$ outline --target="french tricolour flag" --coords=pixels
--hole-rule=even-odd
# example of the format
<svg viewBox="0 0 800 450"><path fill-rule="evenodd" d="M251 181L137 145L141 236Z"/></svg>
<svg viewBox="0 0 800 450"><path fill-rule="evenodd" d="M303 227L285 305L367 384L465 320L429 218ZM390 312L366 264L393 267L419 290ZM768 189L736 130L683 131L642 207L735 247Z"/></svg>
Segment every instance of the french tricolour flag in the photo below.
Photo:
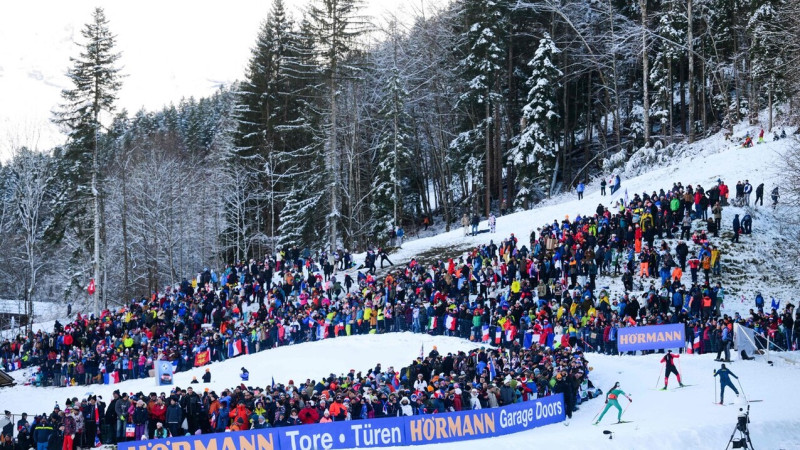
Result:
<svg viewBox="0 0 800 450"><path fill-rule="evenodd" d="M512 328L511 328L506 331L506 341L509 342L513 341L515 339L515 335L516 333L514 329Z"/></svg>
<svg viewBox="0 0 800 450"><path fill-rule="evenodd" d="M324 339L328 337L328 328L327 324L322 323L324 324L319 324L317 330L317 339L320 340Z"/></svg>
<svg viewBox="0 0 800 450"><path fill-rule="evenodd" d="M106 373L103 375L104 383L105 384L116 384L120 382L119 377L119 372L115 371L110 373Z"/></svg>
<svg viewBox="0 0 800 450"><path fill-rule="evenodd" d="M239 355L242 354L242 343L240 339L235 339L237 340L233 340L229 346L229 357L234 357Z"/></svg>
<svg viewBox="0 0 800 450"><path fill-rule="evenodd" d="M482 328L482 341L485 342L489 342L490 340L489 326L488 325L484 325Z"/></svg>
<svg viewBox="0 0 800 450"><path fill-rule="evenodd" d="M445 321L445 325L448 330L455 330L457 321L456 320L453 316L448 315Z"/></svg>

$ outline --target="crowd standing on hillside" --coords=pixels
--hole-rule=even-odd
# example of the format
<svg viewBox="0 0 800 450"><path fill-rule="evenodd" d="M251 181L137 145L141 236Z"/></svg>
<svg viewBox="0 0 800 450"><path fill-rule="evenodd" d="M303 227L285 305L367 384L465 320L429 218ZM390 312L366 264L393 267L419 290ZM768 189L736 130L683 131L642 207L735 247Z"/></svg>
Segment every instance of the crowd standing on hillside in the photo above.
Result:
<svg viewBox="0 0 800 450"><path fill-rule="evenodd" d="M57 323L52 333L40 332L1 343L0 356L6 369L39 366L32 382L38 385L99 384L112 372L121 380L147 377L155 359L176 360L178 372L195 366L194 356L207 351L210 361L221 361L230 357L296 343L349 335L403 331L452 335L496 345L517 353L534 349L579 349L589 352L617 353L616 339L619 328L647 324L684 323L689 349L699 352L726 352L731 347L733 322L741 323L771 336L776 345L789 349L798 343L800 320L790 303L779 313L779 305L765 313L762 301L747 317L720 315L726 292L720 281L723 255L714 240L725 226L721 222L722 210L729 202L729 188L720 180L712 187L673 185L671 189L639 194L608 206L599 205L593 214L559 219L534 229L525 244L515 235L477 246L462 257L426 264L413 258L402 267L393 266L384 248L368 252L363 266L353 272L353 257L345 251L314 253L292 247L262 260L229 265L220 275L208 269L170 291L132 302L119 310L103 312L100 317L80 316L66 325ZM620 275L625 294L612 296L609 288L597 286L597 275ZM735 216L731 229L734 241L752 231L752 218ZM748 204L752 185L738 182L731 203ZM477 232L479 221L463 216L464 234ZM378 259L391 267L381 279L375 276ZM136 420L135 408L128 416L137 426L145 422ZM618 175L612 184L612 194L620 188Z"/></svg>
<svg viewBox="0 0 800 450"><path fill-rule="evenodd" d="M307 379L296 384L290 379L287 384L252 386L244 375L242 384L218 392L205 388L199 391L199 383L185 388L176 387L169 392L133 393L115 391L108 404L99 396L67 399L63 412L57 404L52 412L36 415L29 421L26 414L15 424L18 448L26 449L34 442L45 445L41 448L70 450L74 447L92 447L97 443L111 443L175 436L343 421L432 414L500 407L559 393L564 393L568 417L582 402L602 394L588 379L589 367L581 349L554 349L536 344L527 349L516 346L504 350L481 347L469 352L440 354L436 348L401 368L375 366L362 373L354 370L338 376L331 374L318 380Z"/></svg>

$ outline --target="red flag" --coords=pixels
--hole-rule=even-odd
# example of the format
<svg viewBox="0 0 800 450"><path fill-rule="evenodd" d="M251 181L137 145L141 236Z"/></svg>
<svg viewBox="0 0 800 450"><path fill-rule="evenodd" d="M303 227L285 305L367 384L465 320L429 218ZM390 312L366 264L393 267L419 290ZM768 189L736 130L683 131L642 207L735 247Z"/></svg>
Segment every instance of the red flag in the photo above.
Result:
<svg viewBox="0 0 800 450"><path fill-rule="evenodd" d="M210 350L206 350L195 355L195 361L194 365L195 367L199 367L209 363L210 359Z"/></svg>
<svg viewBox="0 0 800 450"><path fill-rule="evenodd" d="M96 289L95 283L94 279L91 279L87 289L89 295L93 295L95 293Z"/></svg>

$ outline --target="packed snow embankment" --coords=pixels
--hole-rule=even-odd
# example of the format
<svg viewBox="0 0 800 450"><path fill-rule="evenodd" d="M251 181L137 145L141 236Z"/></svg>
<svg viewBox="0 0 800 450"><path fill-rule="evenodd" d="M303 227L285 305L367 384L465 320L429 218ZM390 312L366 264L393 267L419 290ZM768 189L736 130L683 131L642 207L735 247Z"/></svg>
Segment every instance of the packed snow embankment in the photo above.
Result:
<svg viewBox="0 0 800 450"><path fill-rule="evenodd" d="M713 360L714 355L683 355L677 360L686 388L677 388L677 381L672 377L667 391L658 391L664 382L664 368L660 362L662 354L642 356L610 356L587 353L586 357L594 369L589 376L593 383L605 392L619 380L622 389L634 400L628 407L626 399L620 400L623 408L627 407L622 419L632 423L614 424L617 412L612 408L599 426L590 425L604 405L601 399L587 402L573 416L567 427L557 424L517 434L493 438L490 444L507 450L537 448L602 449L724 449L736 425L739 409L748 407L744 398L763 401L751 403L749 428L754 447L760 449L800 449L800 436L796 431L800 425L800 413L795 407L800 401L800 392L794 385L800 373L797 363L800 359L800 352L783 353L781 358L772 357L775 366L769 366L764 359L731 363L726 365L740 380L732 379L742 395L738 397L730 390L725 391L725 407L713 403L719 400L719 381L712 374L721 365ZM441 444L437 450L477 450L488 445L483 440L452 444ZM613 439L602 433L611 430Z"/></svg>

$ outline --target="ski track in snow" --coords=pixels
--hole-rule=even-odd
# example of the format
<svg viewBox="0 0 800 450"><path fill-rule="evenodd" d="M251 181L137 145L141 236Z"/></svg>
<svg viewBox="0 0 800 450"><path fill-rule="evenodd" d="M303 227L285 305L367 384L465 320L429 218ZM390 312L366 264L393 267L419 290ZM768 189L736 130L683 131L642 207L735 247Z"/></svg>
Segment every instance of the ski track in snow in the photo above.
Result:
<svg viewBox="0 0 800 450"><path fill-rule="evenodd" d="M713 361L714 355L682 355L678 362L684 382L692 387L664 392L653 390L663 384L663 369L659 354L643 356L610 356L588 353L592 382L605 392L617 381L634 400L622 418L635 422L623 426L611 426L617 416L612 408L599 426L591 426L592 418L604 406L602 399L589 400L572 417L569 428L558 424L492 439L491 445L510 450L544 446L552 448L659 449L717 449L725 447L734 429L740 407L746 407L744 396L736 398L732 391L726 391L726 402L734 401L734 405L712 405L715 388L719 396L718 381L711 374L720 364ZM513 233L526 245L531 230L551 221L578 214L593 214L599 202L609 207L627 191L629 195L672 187L673 182L711 187L719 177L733 189L738 180L749 179L753 187L765 182L765 204L769 205L771 188L780 181L779 164L781 155L794 141L790 139L758 145L746 150L724 139L721 133L691 145L674 163L622 181L622 188L613 196L599 196L599 179L589 183L583 200L578 201L574 192L561 194L534 209L497 218L497 233L465 238L459 226L450 232L406 242L391 257L395 265L434 248L461 248L501 240ZM341 375L352 369L365 372L376 365L404 367L418 356L422 345L426 354L436 345L441 353L472 349L480 345L455 338L403 333L399 334L354 336L290 346L237 358L175 375L176 386L187 387L193 375L199 378L208 366L212 372L212 383L198 386L218 391L239 384L240 367L246 367L251 374L250 386L266 386L273 377L277 383L299 382L332 374ZM764 401L751 404L751 438L756 449L800 449L800 414L795 407L800 401L796 381L800 373L800 352L771 353L772 367L760 356L754 361L736 361L728 366L738 376L747 397ZM753 293L760 289L769 305L770 296L782 301L781 307L793 298L786 297L785 283L799 279L797 267L784 267L789 272L778 278L764 254L769 244L780 236L781 209L774 211L767 206L749 210L754 213L754 235L741 237L734 254L723 248L723 284L728 288L723 313L746 312L753 307ZM92 392L109 401L113 390L148 393L166 391L168 387L157 387L151 378L117 384L52 388L21 386L0 389L0 405L16 413L49 413L57 401L62 408L67 397L83 397ZM487 445L485 439L438 445L440 449L476 450ZM724 208L722 237L730 231L733 215L745 215L745 208ZM598 277L598 287L609 286L612 294L622 292L619 278ZM756 136L759 128L739 126L733 136L742 136L747 129ZM21 383L29 370L11 373ZM41 324L44 329L53 329L51 322ZM602 430L614 432L611 441ZM752 275L738 273L743 269L752 270ZM479 228L488 229L485 219ZM670 386L678 385L673 376ZM363 261L363 253L355 261Z"/></svg>

